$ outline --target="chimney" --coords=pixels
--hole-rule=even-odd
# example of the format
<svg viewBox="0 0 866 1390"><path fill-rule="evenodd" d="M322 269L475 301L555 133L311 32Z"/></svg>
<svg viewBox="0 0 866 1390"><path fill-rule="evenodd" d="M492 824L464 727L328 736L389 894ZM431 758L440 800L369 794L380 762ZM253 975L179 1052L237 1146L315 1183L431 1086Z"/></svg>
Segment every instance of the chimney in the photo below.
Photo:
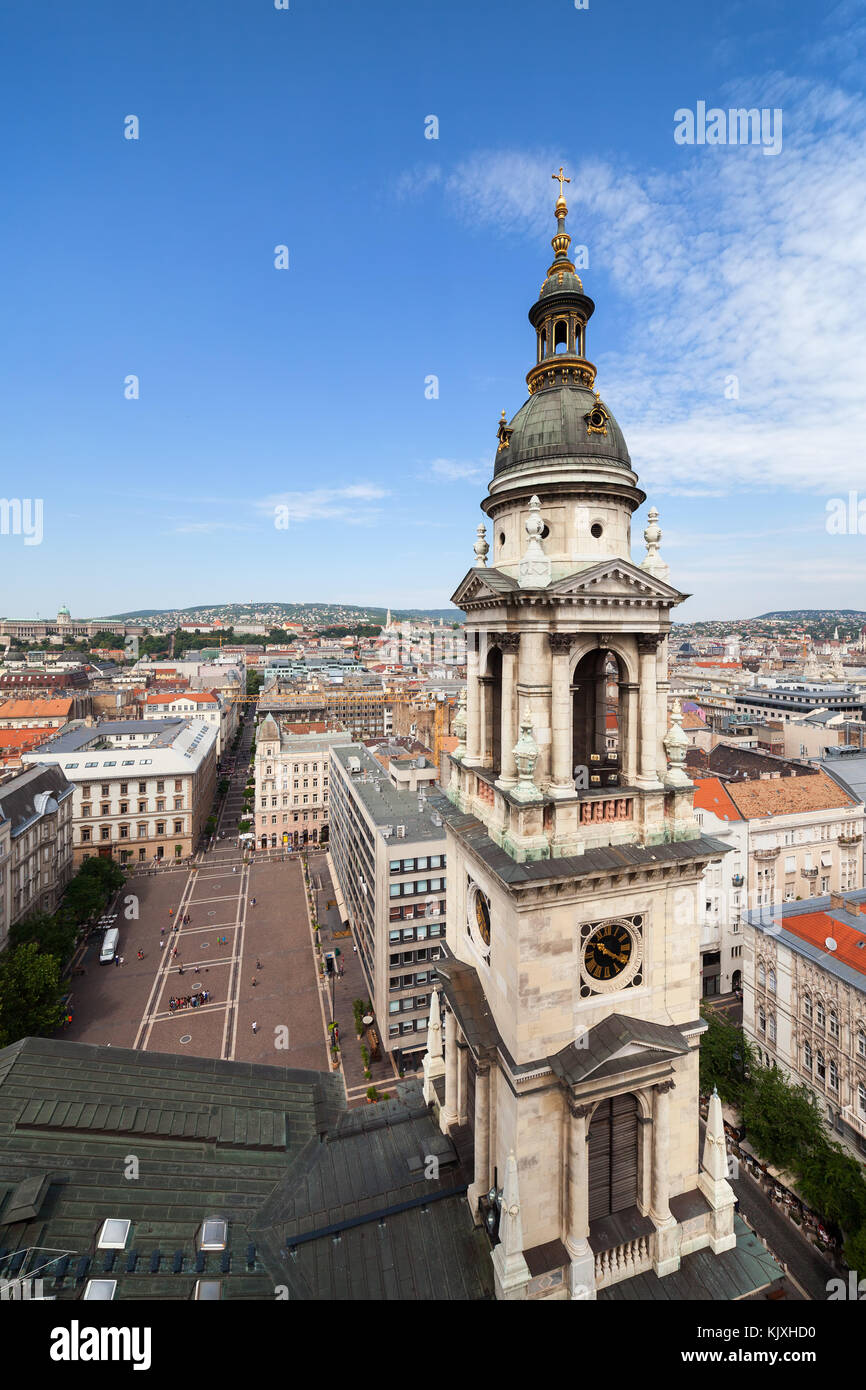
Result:
<svg viewBox="0 0 866 1390"><path fill-rule="evenodd" d="M848 909L844 896L838 892L831 892L830 897L830 910L845 911Z"/></svg>

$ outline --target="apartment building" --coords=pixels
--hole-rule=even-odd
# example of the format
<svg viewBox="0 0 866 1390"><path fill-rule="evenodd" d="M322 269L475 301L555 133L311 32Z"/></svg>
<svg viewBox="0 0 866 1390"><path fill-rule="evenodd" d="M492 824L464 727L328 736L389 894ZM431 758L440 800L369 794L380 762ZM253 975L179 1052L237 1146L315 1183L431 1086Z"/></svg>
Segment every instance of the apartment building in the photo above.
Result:
<svg viewBox="0 0 866 1390"><path fill-rule="evenodd" d="M835 1137L860 1159L866 1159L866 891L862 890L778 906L772 914L755 911L743 915L743 1028L766 1065L777 1064L795 1082L811 1088Z"/></svg>
<svg viewBox="0 0 866 1390"><path fill-rule="evenodd" d="M63 732L25 757L25 761L57 765L74 786L73 811L73 853L75 867L93 854L115 857L123 864L189 856L196 848L215 797L217 728L200 720L178 717L162 719L109 721Z"/></svg>
<svg viewBox="0 0 866 1390"><path fill-rule="evenodd" d="M329 831L329 757L331 746L346 742L346 732L317 729L305 733L289 732L280 727L273 715L267 715L258 726L254 767L255 783L255 812L254 825L255 843L258 848L287 847L295 849L307 844L327 844Z"/></svg>
<svg viewBox="0 0 866 1390"><path fill-rule="evenodd" d="M741 912L858 889L864 884L862 847L866 815L864 801L822 771L803 771L798 775L779 775L727 781L712 777L695 779L694 813L703 833L730 845L731 853L707 866L704 874L701 913L702 993L706 996L727 992L742 986L742 943L739 926Z"/></svg>
<svg viewBox="0 0 866 1390"><path fill-rule="evenodd" d="M73 787L58 767L37 765L22 772L0 786L0 941L0 950L5 945L10 927L31 913L55 911L72 872L72 821Z"/></svg>
<svg viewBox="0 0 866 1390"><path fill-rule="evenodd" d="M213 691L184 690L179 692L163 691L150 691L143 697L141 714L144 720L159 719L169 716L193 717L213 726L217 732L217 759L221 757L228 741L234 735L235 709L233 703Z"/></svg>
<svg viewBox="0 0 866 1390"><path fill-rule="evenodd" d="M805 683L771 688L756 687L735 693L737 718L777 719L786 723L801 721L807 716L821 710L862 720L864 709L862 692L855 685L823 683Z"/></svg>
<svg viewBox="0 0 866 1390"><path fill-rule="evenodd" d="M330 756L330 858L339 907L351 927L384 1044L401 1061L405 1053L420 1054L425 1048L433 970L442 953L446 927L446 834L441 816L422 788L399 791L389 773L363 744L333 746Z"/></svg>
<svg viewBox="0 0 866 1390"><path fill-rule="evenodd" d="M285 715L295 721L324 722L330 726L341 725L347 730L350 739L381 738L390 732L392 700L379 685L351 690L338 686L298 691L269 688L259 702L259 711Z"/></svg>
<svg viewBox="0 0 866 1390"><path fill-rule="evenodd" d="M0 729L43 729L56 732L66 723L75 717L75 702L71 696L52 698L18 699L4 700L0 705Z"/></svg>

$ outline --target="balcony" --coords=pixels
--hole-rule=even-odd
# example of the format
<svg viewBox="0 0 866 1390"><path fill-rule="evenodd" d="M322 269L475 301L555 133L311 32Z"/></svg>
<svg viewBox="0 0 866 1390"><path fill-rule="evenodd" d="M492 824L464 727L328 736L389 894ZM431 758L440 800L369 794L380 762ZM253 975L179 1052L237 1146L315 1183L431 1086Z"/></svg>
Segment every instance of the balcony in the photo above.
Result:
<svg viewBox="0 0 866 1390"><path fill-rule="evenodd" d="M820 869L816 868L807 869L805 868L801 870L802 876L808 880L816 880Z"/></svg>
<svg viewBox="0 0 866 1390"><path fill-rule="evenodd" d="M840 846L854 846L860 843L862 839L862 834L843 834L838 837L838 842Z"/></svg>
<svg viewBox="0 0 866 1390"><path fill-rule="evenodd" d="M744 884L744 876L741 874L736 874L732 876L732 886L736 888L741 888Z"/></svg>
<svg viewBox="0 0 866 1390"><path fill-rule="evenodd" d="M781 851L779 846L774 848L755 849L753 852L754 859L759 862L773 861L778 857Z"/></svg>
<svg viewBox="0 0 866 1390"><path fill-rule="evenodd" d="M858 1133L861 1137L866 1138L866 1118L851 1106L842 1107L841 1114L843 1119L847 1125Z"/></svg>

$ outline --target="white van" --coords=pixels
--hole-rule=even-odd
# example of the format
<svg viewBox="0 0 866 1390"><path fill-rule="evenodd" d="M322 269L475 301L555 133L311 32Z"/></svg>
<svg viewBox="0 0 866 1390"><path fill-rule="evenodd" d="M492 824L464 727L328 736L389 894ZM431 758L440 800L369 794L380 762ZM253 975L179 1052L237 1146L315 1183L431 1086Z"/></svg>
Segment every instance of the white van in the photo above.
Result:
<svg viewBox="0 0 866 1390"><path fill-rule="evenodd" d="M100 964L108 963L112 962L117 951L119 939L119 928L113 927L106 930L100 952Z"/></svg>

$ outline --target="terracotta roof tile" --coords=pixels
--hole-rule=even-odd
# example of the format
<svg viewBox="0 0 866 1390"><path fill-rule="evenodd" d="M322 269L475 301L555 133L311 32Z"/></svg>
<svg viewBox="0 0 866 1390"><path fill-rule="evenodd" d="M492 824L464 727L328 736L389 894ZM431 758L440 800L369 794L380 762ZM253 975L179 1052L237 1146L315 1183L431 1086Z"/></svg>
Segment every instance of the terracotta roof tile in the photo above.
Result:
<svg viewBox="0 0 866 1390"><path fill-rule="evenodd" d="M850 807L859 804L855 796L845 791L824 770L810 776L784 777L773 779L750 779L726 784L728 793L744 819L750 819Z"/></svg>
<svg viewBox="0 0 866 1390"><path fill-rule="evenodd" d="M724 784L717 778L701 778L695 780L696 790L693 803L695 808L713 812L721 819L728 820L740 820L744 818L740 813L728 793Z"/></svg>
<svg viewBox="0 0 866 1390"><path fill-rule="evenodd" d="M836 944L836 950L832 953L833 958L866 976L866 932L858 930L828 913L820 912L793 915L782 919L782 926L793 935L816 946L823 951L828 937L832 937Z"/></svg>

